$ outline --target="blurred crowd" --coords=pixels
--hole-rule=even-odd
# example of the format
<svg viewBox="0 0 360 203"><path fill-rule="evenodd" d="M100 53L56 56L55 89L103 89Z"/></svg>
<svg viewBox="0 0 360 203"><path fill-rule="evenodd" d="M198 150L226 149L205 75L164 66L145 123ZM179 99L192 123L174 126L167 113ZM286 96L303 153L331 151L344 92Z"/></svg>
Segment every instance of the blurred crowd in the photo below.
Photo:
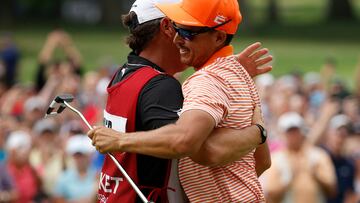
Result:
<svg viewBox="0 0 360 203"><path fill-rule="evenodd" d="M62 114L45 119L44 115L50 103L56 95L67 93L74 95L76 99L70 104L82 112L91 125L101 124L102 118L102 111L106 97L106 87L112 74L110 67L101 67L97 70L84 73L82 67L82 57L69 34L61 30L55 30L48 35L38 56L38 65L33 85L24 85L16 81L17 63L20 59L19 51L9 35L3 36L0 52L1 56L0 71L0 165L0 202L85 202L94 202L98 184L98 172L102 165L103 155L97 153L91 144L91 140L86 136L87 128L77 115L70 111L65 110ZM64 59L55 59L55 51L63 52Z"/></svg>
<svg viewBox="0 0 360 203"><path fill-rule="evenodd" d="M359 83L352 91L347 87L346 82L341 80L336 73L336 62L330 58L318 72L296 73L288 74L276 79L270 74L260 75L255 79L262 99L262 108L269 135L269 143L272 160L272 166L261 178L268 202L334 202L345 203L354 202L358 203L360 199L360 131ZM359 76L359 67L354 70L354 75ZM354 81L358 84L358 78Z"/></svg>
<svg viewBox="0 0 360 203"><path fill-rule="evenodd" d="M33 85L24 85L17 81L18 62L21 58L20 51L9 34L2 35L0 43L0 202L83 202L94 202L98 184L98 177L104 156L95 151L86 135L88 129L75 113L66 110L60 115L44 119L45 113L50 103L56 95L67 93L76 96L71 104L82 112L91 125L101 124L103 110L106 98L106 88L114 71L110 66L100 67L96 70L87 72L83 71L81 54L69 34L62 30L55 30L48 35L38 56L38 65ZM328 58L318 72L303 73L295 72L276 78L269 73L258 76L255 80L262 99L262 109L269 136L268 140L272 157L272 166L261 178L268 202L360 202L360 74L360 67L354 68L355 82L354 88L349 89L346 82L337 77L336 61ZM55 50L61 50L66 58L59 60L54 57Z"/></svg>

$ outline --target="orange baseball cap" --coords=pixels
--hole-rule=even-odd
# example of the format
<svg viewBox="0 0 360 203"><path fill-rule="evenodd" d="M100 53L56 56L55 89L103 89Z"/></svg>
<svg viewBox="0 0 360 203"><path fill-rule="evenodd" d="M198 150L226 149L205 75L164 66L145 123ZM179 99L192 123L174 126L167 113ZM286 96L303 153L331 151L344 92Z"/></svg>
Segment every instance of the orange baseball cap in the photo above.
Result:
<svg viewBox="0 0 360 203"><path fill-rule="evenodd" d="M170 3L162 3L156 5L166 16L175 22L182 25L204 27L213 27L221 24L225 24L215 29L224 31L228 34L235 34L240 23L242 19L237 0L183 0L182 2L169 4Z"/></svg>

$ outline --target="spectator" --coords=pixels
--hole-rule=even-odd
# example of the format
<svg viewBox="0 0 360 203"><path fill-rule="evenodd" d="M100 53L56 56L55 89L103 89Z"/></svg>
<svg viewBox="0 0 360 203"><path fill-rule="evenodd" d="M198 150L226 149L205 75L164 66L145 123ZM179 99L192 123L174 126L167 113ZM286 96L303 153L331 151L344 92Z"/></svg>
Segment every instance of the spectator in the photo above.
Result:
<svg viewBox="0 0 360 203"><path fill-rule="evenodd" d="M12 178L9 174L8 170L7 169L3 163L0 163L0 203L12 202L16 200L17 196L15 189L15 186Z"/></svg>
<svg viewBox="0 0 360 203"><path fill-rule="evenodd" d="M305 122L301 116L293 111L282 114L278 121L278 127L280 132L284 133L285 139L285 148L273 154L272 155L272 165L267 174L265 184L265 189L268 202L277 202L288 203L299 202L318 203L325 202L327 196L335 195L336 189L336 181L334 169L328 155L322 149L312 145L307 142Z"/></svg>
<svg viewBox="0 0 360 203"><path fill-rule="evenodd" d="M91 144L91 140L85 135L74 135L67 140L66 152L71 155L74 160L74 165L70 166L67 170L63 172L57 182L55 193L55 202L58 203L66 202L81 203L94 202L96 197L95 196L97 188L97 180L96 171L90 167L91 159L93 153L95 149Z"/></svg>
<svg viewBox="0 0 360 203"><path fill-rule="evenodd" d="M353 153L353 157L355 161L355 166L356 170L355 175L355 188L356 198L356 202L360 202L360 151L357 147L357 150Z"/></svg>
<svg viewBox="0 0 360 203"><path fill-rule="evenodd" d="M15 84L17 75L17 66L20 58L20 54L17 47L10 34L5 34L1 37L0 42L0 58L3 63L5 73L2 79L0 76L0 81L5 81L5 83L8 88Z"/></svg>
<svg viewBox="0 0 360 203"><path fill-rule="evenodd" d="M11 178L13 178L15 183L15 188L17 192L18 196L15 202L18 203L30 202L34 201L41 192L40 188L41 183L36 172L29 163L29 153L31 146L31 138L29 134L23 131L13 131L9 136L6 143L6 149L8 153L8 158L6 164L8 170Z"/></svg>
<svg viewBox="0 0 360 203"><path fill-rule="evenodd" d="M39 175L43 184L43 190L47 195L52 196L54 193L54 189L57 179L60 175L65 167L65 160L62 149L59 147L63 146L58 144L62 142L61 141L57 132L57 126L54 120L48 119L44 119L36 122L33 128L34 142L35 145L31 151L30 156L30 162L31 164Z"/></svg>
<svg viewBox="0 0 360 203"><path fill-rule="evenodd" d="M66 76L72 73L76 73L79 75L81 71L81 65L82 61L80 53L74 44L69 34L64 31L59 29L53 31L48 35L44 45L41 50L39 56L39 64L36 81L36 87L39 91L44 85L50 73L51 74L56 74L61 77L56 79L58 80L62 77ZM66 55L66 59L64 60L57 61L53 59L53 55L56 48L61 48Z"/></svg>
<svg viewBox="0 0 360 203"><path fill-rule="evenodd" d="M309 109L306 109L310 112L309 113L318 115L318 111L325 100L326 98L326 93L324 90L323 85L321 82L320 74L315 72L309 72L304 75L304 93L308 95L309 105Z"/></svg>
<svg viewBox="0 0 360 203"><path fill-rule="evenodd" d="M8 116L2 116L0 112L0 163L5 161L7 157L6 142L9 136L9 133L15 130L15 129L19 129L18 123L16 119L14 117Z"/></svg>
<svg viewBox="0 0 360 203"><path fill-rule="evenodd" d="M336 78L332 80L330 84L330 88L328 93L331 98L336 99L340 101L341 101L347 97L350 96L350 93L346 86L345 81L339 78Z"/></svg>
<svg viewBox="0 0 360 203"><path fill-rule="evenodd" d="M343 104L343 108L342 110L345 115L350 119L351 123L352 131L351 133L354 135L360 135L360 104L358 98L357 98L353 96L348 96L350 97L345 98L342 103ZM356 137L360 137L360 136L353 136Z"/></svg>
<svg viewBox="0 0 360 203"><path fill-rule="evenodd" d="M354 188L355 174L355 167L353 161L346 157L344 153L344 148L346 140L350 134L350 120L346 115L341 114L335 116L330 120L326 134L326 141L324 147L331 157L333 164L335 168L337 179L337 186L338 192L336 196L332 198L329 198L328 203L341 203L354 202L355 200Z"/></svg>
<svg viewBox="0 0 360 203"><path fill-rule="evenodd" d="M22 124L30 129L34 126L35 122L39 120L43 117L44 117L45 107L46 106L45 102L41 97L37 96L32 96L25 100L23 107L22 120Z"/></svg>

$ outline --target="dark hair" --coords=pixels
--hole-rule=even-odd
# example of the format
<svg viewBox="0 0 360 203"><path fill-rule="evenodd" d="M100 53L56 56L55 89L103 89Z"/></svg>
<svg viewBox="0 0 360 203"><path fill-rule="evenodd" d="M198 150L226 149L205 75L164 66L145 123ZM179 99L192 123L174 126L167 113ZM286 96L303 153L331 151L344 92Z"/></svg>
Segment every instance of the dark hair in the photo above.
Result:
<svg viewBox="0 0 360 203"><path fill-rule="evenodd" d="M230 45L231 42L234 36L235 35L229 34L228 33L226 39L224 43L225 46Z"/></svg>
<svg viewBox="0 0 360 203"><path fill-rule="evenodd" d="M223 45L226 46L230 45L231 42L234 36L233 34L226 34L226 38ZM220 30L213 29L209 32L215 32Z"/></svg>
<svg viewBox="0 0 360 203"><path fill-rule="evenodd" d="M126 39L126 42L133 51L137 54L139 54L153 38L158 32L159 31L160 23L161 19L157 19L153 20L140 24L139 24L136 13L134 12L130 12L129 14L125 15L122 16L122 21L124 25L125 26L129 28L130 34Z"/></svg>

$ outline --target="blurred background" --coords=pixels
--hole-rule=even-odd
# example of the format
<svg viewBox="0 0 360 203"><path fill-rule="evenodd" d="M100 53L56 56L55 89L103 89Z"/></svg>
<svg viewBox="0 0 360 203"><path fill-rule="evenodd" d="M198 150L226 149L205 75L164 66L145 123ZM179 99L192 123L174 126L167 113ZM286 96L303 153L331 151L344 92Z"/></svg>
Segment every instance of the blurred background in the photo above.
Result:
<svg viewBox="0 0 360 203"><path fill-rule="evenodd" d="M57 93L70 93L76 95L75 106L82 111L91 124L102 123L102 110L106 97L105 87L115 70L124 62L130 49L125 45L127 30L121 25L121 14L127 13L133 1L94 0L2 0L0 6L0 195L0 202L93 202L98 180L97 175L102 162L102 156L92 151L88 145L77 145L88 130L73 113L66 113L54 119L41 120L49 103ZM272 73L255 78L262 100L262 107L269 134L269 143L274 164L261 178L269 202L359 202L360 196L360 0L239 0L244 19L233 41L237 53L253 42L260 41L274 57ZM190 68L178 78L182 81L193 72ZM300 199L305 197L313 197L313 199ZM296 166L300 161L302 168Z"/></svg>

